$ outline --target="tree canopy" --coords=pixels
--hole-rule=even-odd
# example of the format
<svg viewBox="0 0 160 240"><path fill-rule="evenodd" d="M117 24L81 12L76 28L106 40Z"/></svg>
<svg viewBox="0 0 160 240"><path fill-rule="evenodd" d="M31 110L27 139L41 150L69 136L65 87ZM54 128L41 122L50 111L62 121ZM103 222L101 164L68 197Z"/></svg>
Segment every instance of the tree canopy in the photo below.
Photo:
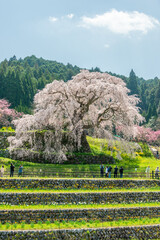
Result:
<svg viewBox="0 0 160 240"><path fill-rule="evenodd" d="M134 135L134 125L139 123L144 119L139 113L138 107L136 106L140 99L133 95L128 95L129 90L126 88L126 84L119 78L110 75L106 73L94 72L90 72L87 70L83 70L67 82L56 80L49 84L35 95L34 102L35 109L33 115L25 115L20 119L14 121L16 128L16 137L10 138L11 149L24 147L24 143L28 142L32 149L35 150L37 142L31 138L30 131L33 130L50 130L50 134L45 140L44 147L44 152L61 152L61 157L65 160L65 154L68 149L65 149L62 145L62 132L66 131L77 144L77 149L80 149L82 144L82 137L85 130L92 129L95 136L102 137L107 137L112 135L113 126L121 126L122 132L125 132L125 136L129 136ZM52 145L54 140L59 144ZM56 135L56 140L54 139Z"/></svg>

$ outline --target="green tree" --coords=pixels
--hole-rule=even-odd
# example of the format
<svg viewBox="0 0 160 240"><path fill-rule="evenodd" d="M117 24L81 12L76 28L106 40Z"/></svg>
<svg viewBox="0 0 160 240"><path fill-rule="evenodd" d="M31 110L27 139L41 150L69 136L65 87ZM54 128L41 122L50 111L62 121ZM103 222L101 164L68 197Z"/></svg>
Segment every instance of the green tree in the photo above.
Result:
<svg viewBox="0 0 160 240"><path fill-rule="evenodd" d="M158 105L160 100L160 82L159 80L158 84L155 95L155 104Z"/></svg>
<svg viewBox="0 0 160 240"><path fill-rule="evenodd" d="M152 116L152 105L150 103L149 106L148 111L146 117L146 118L147 123Z"/></svg>
<svg viewBox="0 0 160 240"><path fill-rule="evenodd" d="M127 87L131 90L130 94L138 94L139 93L138 88L137 82L137 78L133 70L134 69L132 69L129 76Z"/></svg>

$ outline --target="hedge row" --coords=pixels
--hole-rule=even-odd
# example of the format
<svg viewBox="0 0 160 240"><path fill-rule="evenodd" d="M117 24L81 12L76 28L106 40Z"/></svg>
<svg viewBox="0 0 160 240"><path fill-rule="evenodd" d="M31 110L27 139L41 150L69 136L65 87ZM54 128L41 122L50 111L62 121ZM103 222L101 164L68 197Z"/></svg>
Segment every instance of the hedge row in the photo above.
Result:
<svg viewBox="0 0 160 240"><path fill-rule="evenodd" d="M109 192L101 192L103 193L98 192L92 193L94 192L86 193L0 193L0 204L22 205L41 204L47 205L48 204L77 204L106 203L126 203L147 202L159 202L160 200L160 191L158 192L113 192L115 193Z"/></svg>
<svg viewBox="0 0 160 240"><path fill-rule="evenodd" d="M104 189L121 188L125 188L129 189L136 188L147 188L160 186L160 181L156 180L118 180L110 179L112 180L106 179L101 180L93 179L42 179L5 179L1 178L0 180L0 184L1 188L6 189L12 189L10 188L17 189L36 189L34 188L43 189L82 189L80 188L89 189Z"/></svg>
<svg viewBox="0 0 160 240"><path fill-rule="evenodd" d="M62 240L60 239L67 240L71 239L74 240L78 240L87 239L97 240L125 239L159 239L160 237L160 225L150 225L152 226L147 225L147 226L125 227L105 228L83 229L61 230L42 230L38 231L34 230L26 231L0 231L0 239L3 240L13 240L11 239L17 240L21 239L30 240L30 239L35 240L42 240L46 239L53 240Z"/></svg>
<svg viewBox="0 0 160 240"><path fill-rule="evenodd" d="M134 208L113 208L109 209L105 208L99 209L65 209L43 210L1 210L0 213L0 221L3 223L9 222L13 223L15 222L19 223L23 221L27 223L34 222L38 223L38 221L43 221L41 222L48 221L52 222L57 221L63 221L65 218L65 221L72 220L82 220L82 219L87 221L91 219L93 220L97 219L101 221L111 221L121 219L125 219L141 217L150 217L154 218L156 217L160 217L160 207L136 207Z"/></svg>

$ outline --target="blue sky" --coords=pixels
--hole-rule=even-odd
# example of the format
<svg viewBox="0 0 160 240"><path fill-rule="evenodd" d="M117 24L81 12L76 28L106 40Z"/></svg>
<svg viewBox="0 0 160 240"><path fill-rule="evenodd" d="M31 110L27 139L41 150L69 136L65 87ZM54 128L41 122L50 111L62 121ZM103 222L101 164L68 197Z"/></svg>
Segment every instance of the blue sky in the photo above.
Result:
<svg viewBox="0 0 160 240"><path fill-rule="evenodd" d="M61 62L65 64L70 63L83 68L100 67L101 70L121 74L128 76L132 68L138 76L147 79L156 77L160 77L160 0L0 0L0 61L8 59L14 55L18 58L33 55L47 59Z"/></svg>

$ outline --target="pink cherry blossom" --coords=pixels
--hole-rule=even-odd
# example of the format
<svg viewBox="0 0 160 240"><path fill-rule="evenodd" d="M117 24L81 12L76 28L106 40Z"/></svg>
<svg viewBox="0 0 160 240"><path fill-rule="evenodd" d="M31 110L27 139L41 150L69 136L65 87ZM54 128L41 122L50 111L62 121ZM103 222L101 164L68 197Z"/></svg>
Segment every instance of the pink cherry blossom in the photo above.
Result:
<svg viewBox="0 0 160 240"><path fill-rule="evenodd" d="M150 128L146 128L142 126L137 126L137 133L136 140L139 141L146 142L150 144L155 144L160 137L160 130L156 131L154 131Z"/></svg>
<svg viewBox="0 0 160 240"><path fill-rule="evenodd" d="M8 126L12 123L10 122L15 119L20 117L22 114L17 112L13 109L11 109L9 108L11 104L6 100L4 99L0 99L0 123L1 127L4 126Z"/></svg>

